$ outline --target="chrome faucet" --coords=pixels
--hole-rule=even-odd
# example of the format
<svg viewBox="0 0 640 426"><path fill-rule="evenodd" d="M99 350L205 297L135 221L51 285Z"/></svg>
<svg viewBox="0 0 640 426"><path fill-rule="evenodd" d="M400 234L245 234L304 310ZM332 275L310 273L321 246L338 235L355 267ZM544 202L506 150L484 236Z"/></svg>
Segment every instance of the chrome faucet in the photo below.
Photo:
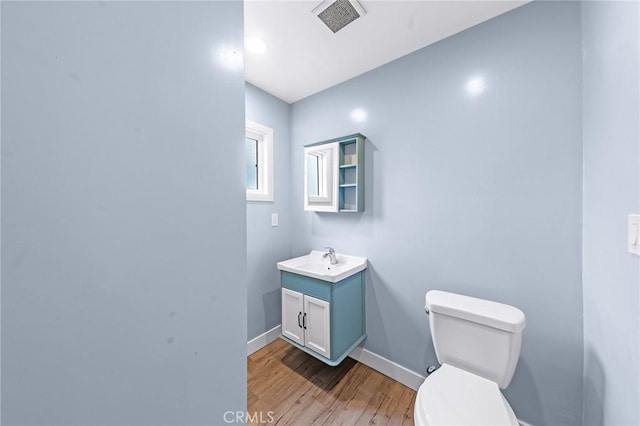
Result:
<svg viewBox="0 0 640 426"><path fill-rule="evenodd" d="M329 257L331 266L332 265L336 265L338 263L337 258L336 258L334 249L331 247L325 247L325 250L327 250L327 253L323 254L323 258Z"/></svg>

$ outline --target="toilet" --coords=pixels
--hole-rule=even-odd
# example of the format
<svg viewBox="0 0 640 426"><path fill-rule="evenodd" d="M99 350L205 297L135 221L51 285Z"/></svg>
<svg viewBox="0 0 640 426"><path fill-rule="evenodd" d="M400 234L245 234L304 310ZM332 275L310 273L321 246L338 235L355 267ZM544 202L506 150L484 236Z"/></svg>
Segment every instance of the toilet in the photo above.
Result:
<svg viewBox="0 0 640 426"><path fill-rule="evenodd" d="M490 425L494 426L509 425L518 426L518 421L514 412L500 390L506 388L511 381L519 358L523 330L525 326L525 315L520 309L505 304L432 289L425 295L425 309L429 315L430 330L437 358L442 366L428 376L417 392L414 410L414 421L416 426Z"/></svg>

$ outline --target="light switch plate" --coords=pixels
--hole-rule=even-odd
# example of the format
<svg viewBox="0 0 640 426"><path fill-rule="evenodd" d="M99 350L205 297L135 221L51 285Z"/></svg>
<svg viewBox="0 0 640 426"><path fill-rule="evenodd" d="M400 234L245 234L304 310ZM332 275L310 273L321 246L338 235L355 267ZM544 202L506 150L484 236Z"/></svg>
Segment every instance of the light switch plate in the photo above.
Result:
<svg viewBox="0 0 640 426"><path fill-rule="evenodd" d="M271 218L271 223L272 227L276 227L280 224L279 223L278 213L272 213Z"/></svg>
<svg viewBox="0 0 640 426"><path fill-rule="evenodd" d="M628 250L629 252L640 256L640 214L630 214L628 217Z"/></svg>

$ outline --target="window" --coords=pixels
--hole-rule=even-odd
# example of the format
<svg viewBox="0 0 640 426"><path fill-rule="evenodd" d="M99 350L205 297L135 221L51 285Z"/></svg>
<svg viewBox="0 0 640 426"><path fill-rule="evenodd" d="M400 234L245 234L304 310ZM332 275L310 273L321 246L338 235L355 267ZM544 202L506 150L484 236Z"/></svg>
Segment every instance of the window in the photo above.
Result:
<svg viewBox="0 0 640 426"><path fill-rule="evenodd" d="M258 181L258 139L254 139L247 136L245 140L246 146L246 190L257 190L259 186Z"/></svg>
<svg viewBox="0 0 640 426"><path fill-rule="evenodd" d="M273 190L273 129L260 124L247 120L246 125L245 143L246 155L246 199L249 201L274 201Z"/></svg>

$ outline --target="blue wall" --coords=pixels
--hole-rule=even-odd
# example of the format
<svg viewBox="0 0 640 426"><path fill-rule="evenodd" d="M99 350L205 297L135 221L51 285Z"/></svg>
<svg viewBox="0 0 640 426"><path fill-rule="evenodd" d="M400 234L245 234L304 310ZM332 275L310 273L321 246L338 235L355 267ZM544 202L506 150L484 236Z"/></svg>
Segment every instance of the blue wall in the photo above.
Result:
<svg viewBox="0 0 640 426"><path fill-rule="evenodd" d="M292 105L292 185L294 221L293 256L329 245L344 253L367 256L371 262L367 275L367 349L423 374L427 365L436 363L424 310L424 293L430 289L442 289L518 305L528 315L521 359L514 379L506 394L519 418L536 425L580 424L582 411L583 342L581 264L582 118L580 4L576 2L534 2ZM363 214L318 214L303 211L302 165L303 145L355 132L367 134L366 171L366 206ZM486 80L486 90L479 96L470 96L464 88L469 78L480 75ZM357 107L369 113L367 122L351 122L350 112Z"/></svg>
<svg viewBox="0 0 640 426"><path fill-rule="evenodd" d="M246 409L246 343L245 214L243 154L244 81L241 62L229 70L215 53L223 45L242 47L243 30L242 2L2 2L2 425L206 425L223 423L223 411Z"/></svg>
<svg viewBox="0 0 640 426"><path fill-rule="evenodd" d="M585 360L584 425L640 425L640 290L640 262L638 257L627 252L627 214L640 212L640 86L639 47L640 29L640 10L638 2L583 2L582 7L582 22L584 54L584 95L583 99L584 125L584 238L583 271Z"/></svg>
<svg viewBox="0 0 640 426"><path fill-rule="evenodd" d="M292 222L291 214L290 169L290 105L248 83L246 83L246 118L274 129L274 202L247 202L247 303L248 313L247 332L249 340L256 337L279 325L281 321L280 275L275 266L277 262L291 257ZM279 213L279 227L271 227L271 213Z"/></svg>

